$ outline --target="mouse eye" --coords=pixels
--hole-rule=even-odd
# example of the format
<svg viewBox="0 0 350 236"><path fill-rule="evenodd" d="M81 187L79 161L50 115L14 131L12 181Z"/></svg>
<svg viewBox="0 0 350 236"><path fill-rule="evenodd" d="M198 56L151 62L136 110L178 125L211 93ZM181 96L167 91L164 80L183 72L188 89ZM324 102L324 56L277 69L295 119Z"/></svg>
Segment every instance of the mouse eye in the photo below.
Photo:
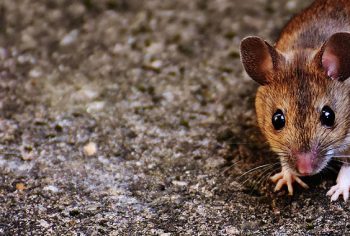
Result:
<svg viewBox="0 0 350 236"><path fill-rule="evenodd" d="M281 130L285 125L285 117L283 113L279 108L274 114L272 118L272 123L276 131L277 130Z"/></svg>
<svg viewBox="0 0 350 236"><path fill-rule="evenodd" d="M322 109L320 117L321 124L329 128L333 126L335 121L335 115L332 109L328 106L324 106Z"/></svg>

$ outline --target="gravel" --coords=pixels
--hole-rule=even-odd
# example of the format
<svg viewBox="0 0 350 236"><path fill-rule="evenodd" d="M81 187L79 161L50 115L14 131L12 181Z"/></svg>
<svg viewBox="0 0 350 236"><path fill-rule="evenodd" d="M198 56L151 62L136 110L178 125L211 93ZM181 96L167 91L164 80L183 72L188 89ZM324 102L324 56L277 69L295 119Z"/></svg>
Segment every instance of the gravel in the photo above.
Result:
<svg viewBox="0 0 350 236"><path fill-rule="evenodd" d="M0 185L0 235L238 235L242 234L283 235L345 234L349 228L349 205L340 201L333 203L324 195L335 180L335 173L327 173L304 180L311 186L309 190L297 188L293 197L288 196L286 191L275 193L268 177L279 169L253 168L278 161L275 155L270 152L256 125L254 98L257 86L242 70L239 58L239 44L241 39L249 35L258 35L274 43L279 31L291 16L311 2L300 0L214 0L210 1L116 0L37 0L3 0L0 4Z"/></svg>

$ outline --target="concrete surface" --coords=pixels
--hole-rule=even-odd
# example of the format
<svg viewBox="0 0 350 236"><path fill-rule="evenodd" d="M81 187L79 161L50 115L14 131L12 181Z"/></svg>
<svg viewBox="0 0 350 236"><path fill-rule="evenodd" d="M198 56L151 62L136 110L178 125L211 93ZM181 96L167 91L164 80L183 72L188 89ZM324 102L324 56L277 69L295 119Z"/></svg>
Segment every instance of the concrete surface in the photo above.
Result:
<svg viewBox="0 0 350 236"><path fill-rule="evenodd" d="M297 0L214 0L210 1L200 0L79 0L3 0L0 4L0 201L0 235L243 235L268 234L275 235L296 234L300 235L343 234L349 230L349 203L337 202L331 203L325 193L335 180L335 174L328 173L305 180L312 186L309 190L297 188L294 197L288 197L286 191L275 193L267 177L278 171L279 167L252 169L268 163L276 163L277 159L269 150L257 127L253 107L256 85L243 73L239 60L238 46L241 39L249 35L258 35L273 42L281 28L292 15L311 1Z"/></svg>

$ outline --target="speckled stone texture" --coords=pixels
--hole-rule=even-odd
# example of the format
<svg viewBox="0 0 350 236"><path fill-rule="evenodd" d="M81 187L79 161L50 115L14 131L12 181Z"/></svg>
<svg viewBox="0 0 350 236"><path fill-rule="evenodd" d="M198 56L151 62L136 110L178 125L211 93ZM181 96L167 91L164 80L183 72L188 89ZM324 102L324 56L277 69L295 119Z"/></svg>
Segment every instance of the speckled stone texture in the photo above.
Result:
<svg viewBox="0 0 350 236"><path fill-rule="evenodd" d="M253 105L257 85L242 71L238 49L240 40L247 35L258 35L272 42L277 38L279 31L291 16L311 2L300 0L146 0L1 0L0 8L0 235L236 235L245 234L284 235L343 234L349 230L349 205L340 201L333 203L324 195L335 180L335 174L326 174L305 180L310 186L309 190L297 188L294 197L288 197L286 191L275 193L268 177L279 170L278 164L272 168L256 167L279 161L269 150L257 127Z"/></svg>

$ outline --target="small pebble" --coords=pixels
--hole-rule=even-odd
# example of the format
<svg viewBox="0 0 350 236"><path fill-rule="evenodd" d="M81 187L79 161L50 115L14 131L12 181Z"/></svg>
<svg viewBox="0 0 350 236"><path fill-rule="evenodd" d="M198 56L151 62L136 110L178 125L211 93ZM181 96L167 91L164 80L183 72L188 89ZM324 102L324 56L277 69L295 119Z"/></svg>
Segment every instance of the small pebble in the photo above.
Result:
<svg viewBox="0 0 350 236"><path fill-rule="evenodd" d="M179 186L186 186L189 184L187 182L181 181L172 181L172 184Z"/></svg>
<svg viewBox="0 0 350 236"><path fill-rule="evenodd" d="M26 161L30 161L34 159L34 152L31 146L25 146L23 145L20 147L21 155L22 160Z"/></svg>
<svg viewBox="0 0 350 236"><path fill-rule="evenodd" d="M26 189L26 185L25 187L24 183L17 183L16 186L16 190L21 191L22 191Z"/></svg>
<svg viewBox="0 0 350 236"><path fill-rule="evenodd" d="M151 68L152 67L156 69L160 69L161 68L163 64L162 61L158 60L156 60L157 61L153 61L151 64Z"/></svg>
<svg viewBox="0 0 350 236"><path fill-rule="evenodd" d="M103 101L95 101L97 102L93 102L87 105L87 111L88 113L99 112L103 110L105 106L105 102Z"/></svg>
<svg viewBox="0 0 350 236"><path fill-rule="evenodd" d="M296 9L297 5L297 2L295 1L289 1L288 3L287 1L286 7L288 10L292 10Z"/></svg>
<svg viewBox="0 0 350 236"><path fill-rule="evenodd" d="M97 144L93 142L89 142L88 144L84 146L83 150L85 155L87 156L91 156L96 154L97 152Z"/></svg>
<svg viewBox="0 0 350 236"><path fill-rule="evenodd" d="M38 69L32 69L31 71L30 69L29 75L30 77L35 78L40 78L38 77L42 76L42 72Z"/></svg>
<svg viewBox="0 0 350 236"><path fill-rule="evenodd" d="M226 229L225 230L228 235L240 235L241 233L239 229L238 229L234 226L228 226L224 228Z"/></svg>
<svg viewBox="0 0 350 236"><path fill-rule="evenodd" d="M78 30L73 30L70 32L65 36L63 38L60 42L60 45L63 46L67 46L73 44L76 40L78 36L79 33Z"/></svg>
<svg viewBox="0 0 350 236"><path fill-rule="evenodd" d="M46 186L42 189L45 191L55 192L53 193L55 193L59 191L59 190L56 186L50 185Z"/></svg>
<svg viewBox="0 0 350 236"><path fill-rule="evenodd" d="M50 224L46 221L42 219L39 221L40 225L41 226L45 228L51 227L50 226Z"/></svg>

